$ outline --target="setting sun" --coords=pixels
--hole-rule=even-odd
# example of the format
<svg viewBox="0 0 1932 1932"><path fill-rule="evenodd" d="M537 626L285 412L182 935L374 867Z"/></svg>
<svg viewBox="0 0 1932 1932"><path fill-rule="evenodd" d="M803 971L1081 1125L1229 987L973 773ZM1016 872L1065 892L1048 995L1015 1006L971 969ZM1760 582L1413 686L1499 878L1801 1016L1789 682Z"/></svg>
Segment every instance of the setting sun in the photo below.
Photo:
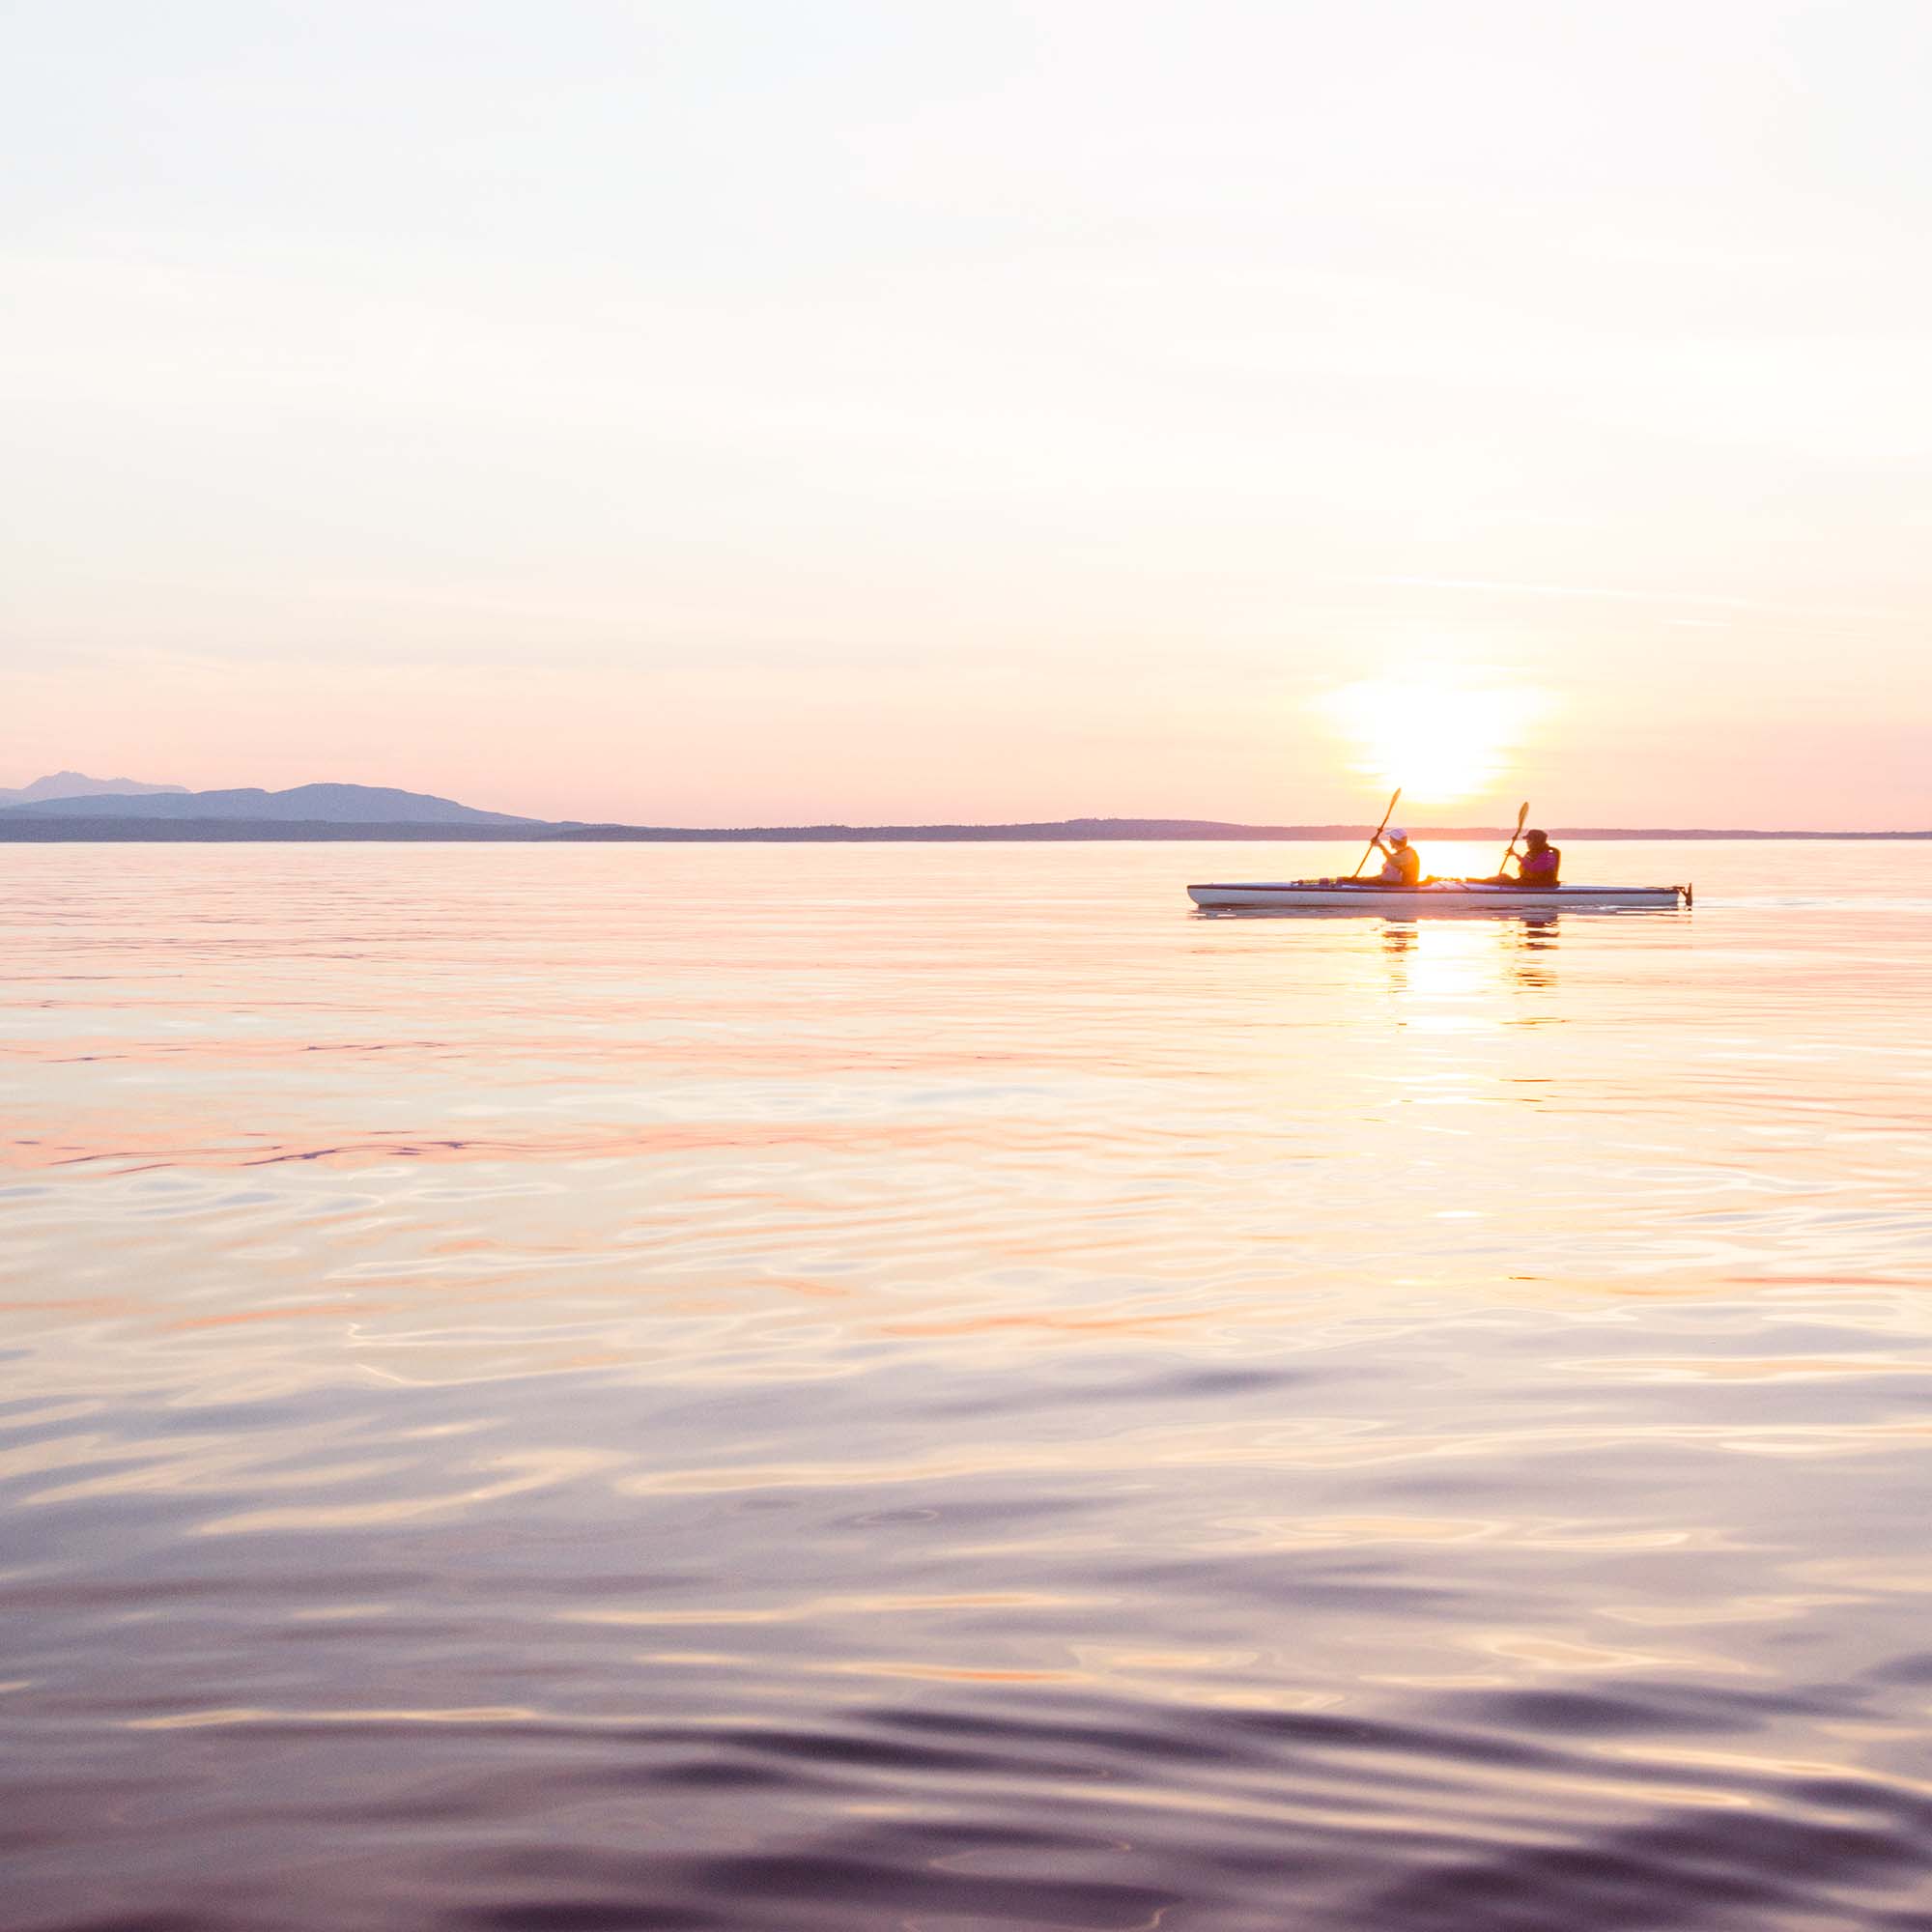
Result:
<svg viewBox="0 0 1932 1932"><path fill-rule="evenodd" d="M1399 786L1416 802L1448 803L1478 794L1502 776L1526 725L1547 707L1540 695L1517 689L1475 688L1435 676L1393 676L1348 685L1321 701L1321 708L1356 753L1351 769L1380 785Z"/></svg>

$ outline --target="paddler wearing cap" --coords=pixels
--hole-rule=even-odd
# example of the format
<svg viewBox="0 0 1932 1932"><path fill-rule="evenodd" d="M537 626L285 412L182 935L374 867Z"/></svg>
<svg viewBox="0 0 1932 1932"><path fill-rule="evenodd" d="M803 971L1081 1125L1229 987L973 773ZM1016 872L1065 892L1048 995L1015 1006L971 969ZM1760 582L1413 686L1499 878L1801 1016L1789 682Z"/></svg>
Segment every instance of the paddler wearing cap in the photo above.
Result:
<svg viewBox="0 0 1932 1932"><path fill-rule="evenodd" d="M1518 871L1514 878L1505 870L1499 872L1491 883L1553 889L1559 884L1561 850L1551 844L1546 832L1534 829L1523 833L1524 849L1517 858Z"/></svg>
<svg viewBox="0 0 1932 1932"><path fill-rule="evenodd" d="M1379 876L1374 883L1383 886L1411 889L1421 885L1422 869L1419 855L1409 843L1406 830L1388 827L1385 834L1378 834L1372 841L1373 847L1384 853L1384 862Z"/></svg>

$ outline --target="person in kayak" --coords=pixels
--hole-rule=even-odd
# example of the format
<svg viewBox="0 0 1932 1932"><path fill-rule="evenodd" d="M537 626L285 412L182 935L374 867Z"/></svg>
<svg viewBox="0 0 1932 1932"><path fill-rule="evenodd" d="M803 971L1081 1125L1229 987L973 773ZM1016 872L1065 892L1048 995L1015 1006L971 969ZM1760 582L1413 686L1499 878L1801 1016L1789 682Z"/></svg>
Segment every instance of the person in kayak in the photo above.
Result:
<svg viewBox="0 0 1932 1932"><path fill-rule="evenodd" d="M1524 834L1524 849L1518 859L1518 874L1513 878L1505 871L1497 874L1492 883L1553 889L1559 884L1561 850L1553 846L1543 830L1530 830Z"/></svg>
<svg viewBox="0 0 1932 1932"><path fill-rule="evenodd" d="M1386 887L1412 889L1421 884L1421 860L1409 842L1406 831L1396 828L1387 830L1386 840L1378 834L1372 841L1375 848L1384 852L1384 863L1378 879L1369 883Z"/></svg>

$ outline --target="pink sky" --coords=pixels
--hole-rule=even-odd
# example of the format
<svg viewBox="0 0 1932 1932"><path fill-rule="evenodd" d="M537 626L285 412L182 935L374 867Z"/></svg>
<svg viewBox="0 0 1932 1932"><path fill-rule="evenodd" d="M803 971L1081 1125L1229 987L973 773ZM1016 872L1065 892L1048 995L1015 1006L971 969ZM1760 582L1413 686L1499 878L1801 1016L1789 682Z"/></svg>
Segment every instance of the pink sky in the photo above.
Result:
<svg viewBox="0 0 1932 1932"><path fill-rule="evenodd" d="M401 785L533 814L683 823L1169 815L1307 821L1374 816L1393 756L1426 817L1509 817L1524 793L1555 823L1932 827L1932 398L1921 349L1932 316L1932 144L1915 80L1932 58L1932 14L1904 4L1829 11L1768 0L1566 9L1501 0L1471 16L1420 4L1064 6L1034 16L982 9L576 9L554 22L497 4L234 19L195 1L107 41L60 9L31 17L0 87L0 298L12 320L0 395L0 783L62 766L207 786L334 779ZM1368 683L1442 724L1372 729L1334 694Z"/></svg>

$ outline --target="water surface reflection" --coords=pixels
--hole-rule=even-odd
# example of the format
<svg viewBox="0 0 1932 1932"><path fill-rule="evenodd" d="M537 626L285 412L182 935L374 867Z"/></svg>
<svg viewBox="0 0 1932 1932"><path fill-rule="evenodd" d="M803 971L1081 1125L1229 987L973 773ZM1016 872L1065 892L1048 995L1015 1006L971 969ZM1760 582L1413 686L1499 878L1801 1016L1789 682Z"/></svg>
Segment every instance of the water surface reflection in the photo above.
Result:
<svg viewBox="0 0 1932 1932"><path fill-rule="evenodd" d="M1927 855L1737 847L1629 857L1631 875L1698 873L1695 920L1200 922L1178 897L1193 848L16 848L0 852L14 996L1 1019L0 1243L9 1376L0 1399L8 1928L1006 1927L1912 1927L1923 1925L1932 1653L1925 1640L1931 1056L1902 1036L1932 933Z"/></svg>

